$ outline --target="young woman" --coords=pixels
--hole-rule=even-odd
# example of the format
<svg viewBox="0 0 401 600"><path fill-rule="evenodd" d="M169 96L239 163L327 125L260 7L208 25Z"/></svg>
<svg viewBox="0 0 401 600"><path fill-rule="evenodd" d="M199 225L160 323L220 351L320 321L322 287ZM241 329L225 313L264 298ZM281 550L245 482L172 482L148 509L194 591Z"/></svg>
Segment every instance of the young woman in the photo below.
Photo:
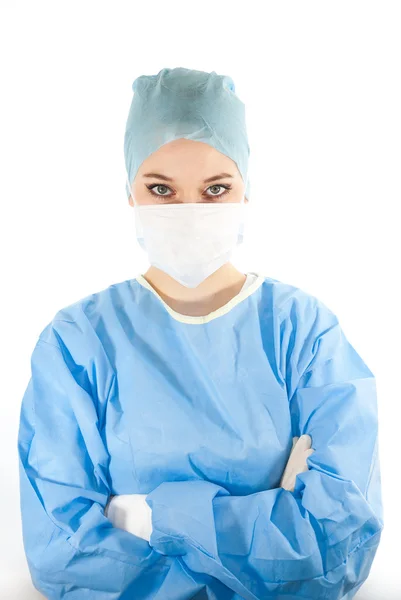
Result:
<svg viewBox="0 0 401 600"><path fill-rule="evenodd" d="M240 273L230 262L234 248L243 241L245 207L249 202L248 154L244 106L236 95L232 78L178 67L135 79L125 138L128 200L134 209L137 240L148 255L150 265L146 273L112 285L61 309L41 332L32 355L32 374L22 402L18 442L24 546L34 586L49 599L172 599L255 600L265 598L352 599L368 576L383 530L375 377L345 336L336 316L324 303L299 288L258 273Z"/></svg>

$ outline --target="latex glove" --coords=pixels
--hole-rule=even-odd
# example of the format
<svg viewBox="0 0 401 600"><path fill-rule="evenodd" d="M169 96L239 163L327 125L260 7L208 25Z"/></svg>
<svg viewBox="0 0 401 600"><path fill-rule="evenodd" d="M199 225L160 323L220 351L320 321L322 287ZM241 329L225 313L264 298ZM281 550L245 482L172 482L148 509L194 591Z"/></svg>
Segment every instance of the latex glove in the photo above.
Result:
<svg viewBox="0 0 401 600"><path fill-rule="evenodd" d="M112 523L116 527L127 531L145 540L149 541L152 530L151 509L146 501L147 494L125 494L112 496L105 508L104 514Z"/></svg>
<svg viewBox="0 0 401 600"><path fill-rule="evenodd" d="M306 460L314 451L311 447L312 440L308 434L304 434L299 437L293 437L293 447L279 485L289 491L294 491L295 484L297 475L308 470L308 466Z"/></svg>

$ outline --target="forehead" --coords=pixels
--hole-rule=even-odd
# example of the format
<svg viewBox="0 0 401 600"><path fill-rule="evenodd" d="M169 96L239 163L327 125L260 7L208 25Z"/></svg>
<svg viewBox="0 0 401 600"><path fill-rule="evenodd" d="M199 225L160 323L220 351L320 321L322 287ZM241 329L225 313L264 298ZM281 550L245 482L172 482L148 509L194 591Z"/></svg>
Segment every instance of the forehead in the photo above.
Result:
<svg viewBox="0 0 401 600"><path fill-rule="evenodd" d="M159 148L145 159L138 170L138 174L142 174L149 171L149 169L159 172L163 170L170 175L173 173L191 172L195 171L202 174L211 171L225 171L235 177L238 171L235 162L230 158L223 154L207 143L181 138L167 143Z"/></svg>

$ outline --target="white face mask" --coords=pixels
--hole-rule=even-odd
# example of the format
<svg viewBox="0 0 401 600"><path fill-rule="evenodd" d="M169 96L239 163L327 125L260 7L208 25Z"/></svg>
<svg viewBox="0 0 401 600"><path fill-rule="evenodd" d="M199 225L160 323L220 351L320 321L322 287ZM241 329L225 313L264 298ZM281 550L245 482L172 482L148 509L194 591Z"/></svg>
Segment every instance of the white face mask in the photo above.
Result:
<svg viewBox="0 0 401 600"><path fill-rule="evenodd" d="M235 247L243 242L245 197L240 202L188 203L157 205L134 205L136 233L139 244L148 254L150 263L168 274L184 286L190 288L196 287L229 260Z"/></svg>

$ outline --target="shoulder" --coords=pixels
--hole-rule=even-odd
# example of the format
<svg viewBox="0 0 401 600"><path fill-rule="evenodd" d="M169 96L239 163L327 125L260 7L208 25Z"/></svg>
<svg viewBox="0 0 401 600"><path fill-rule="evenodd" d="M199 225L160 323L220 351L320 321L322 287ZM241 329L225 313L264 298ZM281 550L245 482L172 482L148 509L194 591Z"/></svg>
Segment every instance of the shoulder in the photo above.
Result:
<svg viewBox="0 0 401 600"><path fill-rule="evenodd" d="M81 344L89 344L92 348L100 343L96 330L112 311L122 304L128 295L133 293L132 279L127 279L110 285L102 289L87 295L59 309L41 330L38 337L39 341L46 342L58 346L73 346Z"/></svg>
<svg viewBox="0 0 401 600"><path fill-rule="evenodd" d="M301 287L273 279L270 283L274 309L273 316L275 337L279 350L280 369L286 379L287 391L290 398L307 370L326 364L335 356L347 350L348 344L340 326L338 318L331 308L320 298Z"/></svg>
<svg viewBox="0 0 401 600"><path fill-rule="evenodd" d="M316 323L316 320L326 320L334 322L338 320L334 312L322 299L302 288L284 281L265 276L265 280L263 285L265 289L265 293L269 296L272 308L276 317L281 321L286 320L292 324L305 325Z"/></svg>

